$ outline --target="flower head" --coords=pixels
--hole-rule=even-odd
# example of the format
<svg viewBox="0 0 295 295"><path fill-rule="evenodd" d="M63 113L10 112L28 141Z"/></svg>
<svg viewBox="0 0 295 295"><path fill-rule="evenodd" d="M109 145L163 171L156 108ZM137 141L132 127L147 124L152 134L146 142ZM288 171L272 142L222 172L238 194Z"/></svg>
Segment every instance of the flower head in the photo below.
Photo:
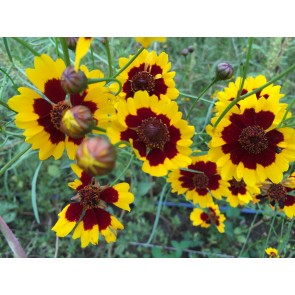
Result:
<svg viewBox="0 0 295 295"><path fill-rule="evenodd" d="M289 177L277 184L273 183L268 180L263 183L261 187L261 194L256 195L256 200L259 201L262 199L267 199L272 209L273 209L277 206L279 210L285 212L288 218L293 218L295 215L295 171Z"/></svg>
<svg viewBox="0 0 295 295"><path fill-rule="evenodd" d="M80 138L74 138L64 133L61 129L62 120L66 111L76 106L81 105L87 107L92 114L97 126L105 128L110 124L110 119L115 110L113 106L114 96L106 86L102 83L91 84L83 93L71 94L67 100L66 94L61 85L61 76L66 67L62 59L58 59L54 61L47 55L43 54L35 58L35 68L25 70L28 78L38 90L37 91L27 87L22 87L18 88L19 94L9 99L8 104L12 109L18 113L15 118L16 126L25 130L24 134L26 141L32 144L32 149L39 149L39 156L40 160L44 160L51 156L58 160L66 147L69 159L74 159L76 150L78 146L82 141L84 137L82 134ZM79 67L88 78L99 78L104 75L98 70L90 71L84 66Z"/></svg>
<svg viewBox="0 0 295 295"><path fill-rule="evenodd" d="M170 72L171 64L168 60L168 55L163 52L158 56L155 51L149 52L147 50L143 50L139 56L116 78L122 83L122 90L119 96L124 99L131 97L138 91L142 91L146 90L150 95L156 95L160 99L176 99L180 92L175 87L175 83L173 79L175 75L174 71ZM119 64L120 68L124 67L132 57L131 55L129 58L119 58Z"/></svg>
<svg viewBox="0 0 295 295"><path fill-rule="evenodd" d="M192 222L194 226L200 226L204 228L207 228L211 226L209 225L214 225L220 233L224 233L224 226L225 228L224 222L226 219L224 215L220 213L219 206L213 203L210 206L204 210L200 209L201 208L196 208L192 211L190 215L190 219Z"/></svg>
<svg viewBox="0 0 295 295"><path fill-rule="evenodd" d="M262 182L268 178L275 183L279 183L283 177L283 172L287 170L290 162L295 160L295 129L286 127L278 129L278 125L281 121L281 116L279 104L273 100L251 96L239 103L239 106L234 106L222 119L216 127L208 125L206 129L208 133L212 138L208 144L209 148L208 155L209 159L217 163L217 166L221 168L221 175L224 180L231 180L233 177L239 181L243 178L244 182L249 185L253 186L258 182ZM216 122L217 117L212 119L212 125Z"/></svg>
<svg viewBox="0 0 295 295"><path fill-rule="evenodd" d="M60 237L65 237L75 228L73 235L73 239L81 238L81 247L84 248L90 243L94 245L98 245L99 234L103 235L108 243L116 241L116 230L124 228L120 221L114 216L107 211L107 203L112 204L124 210L130 211L130 204L133 202L134 198L133 194L129 192L129 185L126 183L120 183L111 187L107 185L102 186L93 181L92 177L82 170L76 165L72 165L74 172L81 178L69 184L69 186L77 191L76 197L71 198L74 202L66 206L59 214L59 219L52 229Z"/></svg>
<svg viewBox="0 0 295 295"><path fill-rule="evenodd" d="M201 156L192 157L192 163L186 167L190 170L182 169L176 169L171 172L168 177L167 181L171 183L172 188L172 192L176 192L179 194L184 194L187 200L192 200L194 204L198 204L202 207L206 207L210 206L213 202L212 196L218 199L229 194L228 188L227 188L229 184L226 181L222 180L216 165L214 162L209 161L207 155Z"/></svg>
<svg viewBox="0 0 295 295"><path fill-rule="evenodd" d="M247 204L251 201L253 200L253 195L255 194L259 194L260 190L257 185L254 186L250 186L245 183L242 178L239 182L234 178L233 178L227 182L231 185L227 188L229 189L229 194L226 195L226 199L228 203L229 203L231 207L236 207L239 205L243 205Z"/></svg>
<svg viewBox="0 0 295 295"><path fill-rule="evenodd" d="M192 143L191 139L194 133L194 127L188 125L187 121L181 119L182 114L178 110L177 102L159 100L155 95L149 96L148 92L144 91L139 91L135 93L134 98L128 98L128 101L122 100L117 103L117 117L113 122L111 127L107 129L107 134L113 144L122 141L126 141L130 142L138 158L144 162L142 167L143 171L154 176L163 176L167 174L168 170L186 166L191 162L190 156L191 150L189 147Z"/></svg>
<svg viewBox="0 0 295 295"><path fill-rule="evenodd" d="M140 43L144 48L148 48L153 42L166 42L167 37L136 37L134 38L136 42Z"/></svg>
<svg viewBox="0 0 295 295"><path fill-rule="evenodd" d="M265 249L265 253L270 257L268 258L279 258L280 256L278 254L278 250L274 248L268 247L270 248Z"/></svg>

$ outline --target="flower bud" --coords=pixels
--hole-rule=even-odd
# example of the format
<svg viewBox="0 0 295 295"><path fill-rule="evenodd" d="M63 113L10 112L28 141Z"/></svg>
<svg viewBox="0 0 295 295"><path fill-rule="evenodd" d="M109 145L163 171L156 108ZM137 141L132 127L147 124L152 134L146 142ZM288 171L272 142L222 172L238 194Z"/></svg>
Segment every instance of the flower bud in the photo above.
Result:
<svg viewBox="0 0 295 295"><path fill-rule="evenodd" d="M61 78L61 85L65 92L70 93L79 93L86 89L88 84L87 78L85 74L80 70L79 69L77 73L73 66L68 66L64 71Z"/></svg>
<svg viewBox="0 0 295 295"><path fill-rule="evenodd" d="M187 54L189 53L187 48L185 48L181 51L181 55L185 56L189 55Z"/></svg>
<svg viewBox="0 0 295 295"><path fill-rule="evenodd" d="M80 38L77 37L67 37L66 39L69 50L70 49L73 51L75 51L78 39Z"/></svg>
<svg viewBox="0 0 295 295"><path fill-rule="evenodd" d="M94 118L93 120L93 115L88 107L82 105L78 105L66 110L63 114L60 125L60 130L64 133L73 138L81 138L87 133L91 131L95 123Z"/></svg>
<svg viewBox="0 0 295 295"><path fill-rule="evenodd" d="M220 80L225 80L230 79L233 75L233 70L232 66L228 63L224 62L220 63L216 66L216 78Z"/></svg>
<svg viewBox="0 0 295 295"><path fill-rule="evenodd" d="M81 143L76 152L76 160L79 167L85 171L90 175L94 176L99 175L104 175L110 172L115 167L116 159L116 150L113 145L110 144L105 138L101 137L94 137L85 140Z"/></svg>
<svg viewBox="0 0 295 295"><path fill-rule="evenodd" d="M194 46L193 45L189 45L188 48L187 48L189 53L192 53L194 50Z"/></svg>

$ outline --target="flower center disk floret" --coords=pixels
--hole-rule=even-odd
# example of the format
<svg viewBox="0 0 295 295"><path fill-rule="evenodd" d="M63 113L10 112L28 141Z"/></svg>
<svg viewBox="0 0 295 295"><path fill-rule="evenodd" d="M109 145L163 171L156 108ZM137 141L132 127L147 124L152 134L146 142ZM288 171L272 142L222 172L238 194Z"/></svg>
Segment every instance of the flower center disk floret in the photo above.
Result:
<svg viewBox="0 0 295 295"><path fill-rule="evenodd" d="M239 137L239 142L244 150L246 150L248 153L257 155L264 151L268 146L268 140L266 136L266 134L263 128L258 125L252 125L254 126L249 126L243 129Z"/></svg>
<svg viewBox="0 0 295 295"><path fill-rule="evenodd" d="M155 90L155 80L153 76L148 72L144 71L141 71L134 75L131 80L131 87L133 92L140 91L140 90L144 91L145 90L149 92L149 93Z"/></svg>
<svg viewBox="0 0 295 295"><path fill-rule="evenodd" d="M165 144L170 140L169 130L168 129L167 125L162 122L162 120L155 117L151 117L146 119L142 121L140 126L138 127L136 131L138 135L140 141L144 142L149 149L160 148L158 149L163 149Z"/></svg>
<svg viewBox="0 0 295 295"><path fill-rule="evenodd" d="M60 102L59 102L53 106L51 111L50 113L51 121L53 124L55 128L59 130L60 128L61 123L64 112L70 108L70 107L66 102L62 101Z"/></svg>

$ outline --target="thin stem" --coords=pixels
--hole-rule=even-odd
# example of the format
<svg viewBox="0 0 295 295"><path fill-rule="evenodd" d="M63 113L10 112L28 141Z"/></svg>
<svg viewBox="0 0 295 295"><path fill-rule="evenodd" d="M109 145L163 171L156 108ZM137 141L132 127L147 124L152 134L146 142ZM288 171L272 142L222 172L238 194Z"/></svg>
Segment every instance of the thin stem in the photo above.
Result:
<svg viewBox="0 0 295 295"><path fill-rule="evenodd" d="M3 37L3 40L6 51L9 59L11 63L13 63L13 59L11 54L10 51L8 44L7 39L6 37Z"/></svg>
<svg viewBox="0 0 295 295"><path fill-rule="evenodd" d="M126 166L116 179L113 181L111 181L113 182L109 185L112 186L121 178L121 176L125 174L132 162L134 158L134 153L132 153L130 158L129 161Z"/></svg>
<svg viewBox="0 0 295 295"><path fill-rule="evenodd" d="M251 37L249 38L248 49L245 65L243 69L243 74L241 84L238 93L237 97L230 103L219 117L215 123L214 126L215 128L219 123L220 121L226 114L236 103L242 99L241 95L246 77L248 69L248 67L251 55L253 40L253 38Z"/></svg>
<svg viewBox="0 0 295 295"><path fill-rule="evenodd" d="M96 126L94 126L93 129L98 131L106 133L106 129Z"/></svg>
<svg viewBox="0 0 295 295"><path fill-rule="evenodd" d="M1 101L0 100L0 105L1 105L7 109L16 113L16 112L9 107L5 102Z"/></svg>
<svg viewBox="0 0 295 295"><path fill-rule="evenodd" d="M2 71L9 79L12 83L13 86L16 91L18 88L14 82L14 81L6 71L1 68L0 67L0 71Z"/></svg>
<svg viewBox="0 0 295 295"><path fill-rule="evenodd" d="M151 234L146 244L150 244L152 241L156 232L156 231L160 217L160 214L162 206L164 195L165 197L166 188L168 184L167 181L163 188L161 193L159 203L158 201L158 206L156 216L153 227Z"/></svg>
<svg viewBox="0 0 295 295"><path fill-rule="evenodd" d="M69 55L67 42L65 37L60 37L60 42L62 47L64 59L65 63L67 67L70 66L70 60Z"/></svg>
<svg viewBox="0 0 295 295"><path fill-rule="evenodd" d="M112 78L114 78L121 74L131 63L132 65L132 63L141 53L144 49L144 47L142 47L142 48L138 50L138 52L129 60L130 61L126 63L125 66L120 69Z"/></svg>
<svg viewBox="0 0 295 295"><path fill-rule="evenodd" d="M57 258L58 256L59 242L59 238L60 237L56 236L55 245L55 251L54 258Z"/></svg>
<svg viewBox="0 0 295 295"><path fill-rule="evenodd" d="M15 257L20 258L25 258L27 257L25 252L24 250L15 236L6 223L2 217L0 215L0 230L5 238L10 248L14 254Z"/></svg>
<svg viewBox="0 0 295 295"><path fill-rule="evenodd" d="M10 161L5 164L7 165L4 165L0 171L0 175L1 177L12 164L13 164L23 155L29 150L31 149L31 146L28 146L28 147L14 156Z"/></svg>
<svg viewBox="0 0 295 295"><path fill-rule="evenodd" d="M100 78L96 79L88 79L88 84L91 84L101 82L116 82L118 84L119 88L119 89L115 95L117 95L121 92L122 88L122 85L120 81L114 78Z"/></svg>
<svg viewBox="0 0 295 295"><path fill-rule="evenodd" d="M199 98L198 97L190 94L182 93L184 92L179 92L179 95L190 98L195 99ZM213 100L209 100L202 98L199 99L201 100L212 104Z"/></svg>
<svg viewBox="0 0 295 295"><path fill-rule="evenodd" d="M193 109L196 104L200 99L207 91L210 88L219 80L216 78L215 77L212 81L201 93L194 101L190 109L185 117L186 121L189 117L189 116L191 113Z"/></svg>
<svg viewBox="0 0 295 295"><path fill-rule="evenodd" d="M254 227L254 225L259 213L257 212L254 217L249 229L244 243L240 252L238 256L239 257L241 257L243 253L248 240L251 232Z"/></svg>
<svg viewBox="0 0 295 295"><path fill-rule="evenodd" d="M113 75L112 70L112 61L110 49L109 45L109 41L107 37L106 37L104 41L104 44L106 49L108 61L108 76L111 77Z"/></svg>
<svg viewBox="0 0 295 295"><path fill-rule="evenodd" d="M265 241L263 252L261 257L265 256L264 255L264 249L266 249L267 245L268 245L271 233L272 232L274 223L276 218L276 214L274 212L274 215L272 219L270 227L268 233L267 237Z"/></svg>
<svg viewBox="0 0 295 295"><path fill-rule="evenodd" d="M32 53L36 56L40 56L40 54L29 45L26 43L28 42L26 42L21 39L17 37L12 37L12 38L23 46L25 47Z"/></svg>

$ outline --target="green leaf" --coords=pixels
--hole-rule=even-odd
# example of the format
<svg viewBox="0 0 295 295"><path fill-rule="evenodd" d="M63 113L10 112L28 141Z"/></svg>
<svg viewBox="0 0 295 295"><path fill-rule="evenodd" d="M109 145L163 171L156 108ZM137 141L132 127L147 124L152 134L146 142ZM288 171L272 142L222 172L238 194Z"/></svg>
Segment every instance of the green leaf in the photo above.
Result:
<svg viewBox="0 0 295 295"><path fill-rule="evenodd" d="M51 176L58 178L62 175L61 174L59 167L58 167L55 165L49 165L47 169L48 174Z"/></svg>

